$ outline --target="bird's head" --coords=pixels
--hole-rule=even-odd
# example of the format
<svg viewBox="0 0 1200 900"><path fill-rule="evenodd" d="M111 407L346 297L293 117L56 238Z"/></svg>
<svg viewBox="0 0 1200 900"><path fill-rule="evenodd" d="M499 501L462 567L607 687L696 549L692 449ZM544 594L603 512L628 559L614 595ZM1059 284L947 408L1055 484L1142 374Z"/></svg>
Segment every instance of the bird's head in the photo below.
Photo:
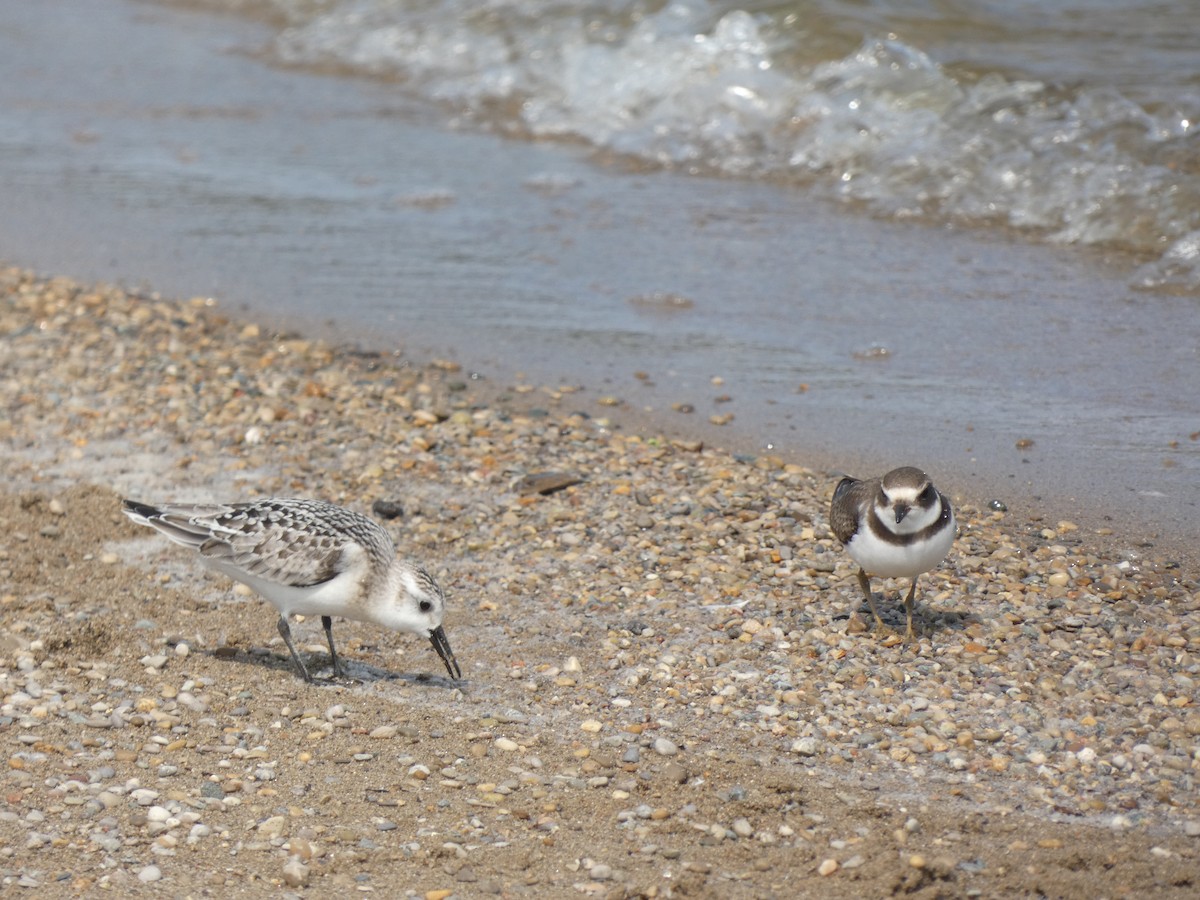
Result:
<svg viewBox="0 0 1200 900"><path fill-rule="evenodd" d="M922 530L932 524L940 514L940 500L938 492L924 472L914 467L901 467L888 472L881 480L879 492L876 498L876 508L881 520L897 534L914 533Z"/></svg>
<svg viewBox="0 0 1200 900"><path fill-rule="evenodd" d="M462 677L461 670L453 653L442 625L445 607L444 593L436 581L430 574L420 567L413 567L402 574L398 613L391 627L422 635L429 639L434 649L442 660L452 678L458 679Z"/></svg>

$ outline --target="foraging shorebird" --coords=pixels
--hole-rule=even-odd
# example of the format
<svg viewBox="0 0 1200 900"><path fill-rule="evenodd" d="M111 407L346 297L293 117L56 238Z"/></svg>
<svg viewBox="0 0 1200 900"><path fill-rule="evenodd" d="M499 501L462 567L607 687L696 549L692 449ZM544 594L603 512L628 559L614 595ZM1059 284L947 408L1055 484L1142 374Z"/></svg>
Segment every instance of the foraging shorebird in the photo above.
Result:
<svg viewBox="0 0 1200 900"><path fill-rule="evenodd" d="M250 587L279 610L278 629L302 678L309 683L314 680L294 647L288 620L291 615L320 615L327 639L333 671L338 678L344 675L332 638L332 616L370 622L428 638L453 679L462 676L443 629L444 595L436 581L422 567L398 558L392 538L383 527L363 515L323 501L273 498L233 504L148 504L124 499L123 511L133 522L153 528L175 542L198 552L207 565Z"/></svg>
<svg viewBox="0 0 1200 900"><path fill-rule="evenodd" d="M900 467L879 478L864 481L845 476L834 491L830 512L830 525L836 537L859 566L858 579L879 629L886 628L874 604L869 576L911 578L912 582L905 601L907 620L906 637L913 638L913 601L918 576L936 567L947 555L955 536L956 524L950 501L937 490L924 472L916 467Z"/></svg>

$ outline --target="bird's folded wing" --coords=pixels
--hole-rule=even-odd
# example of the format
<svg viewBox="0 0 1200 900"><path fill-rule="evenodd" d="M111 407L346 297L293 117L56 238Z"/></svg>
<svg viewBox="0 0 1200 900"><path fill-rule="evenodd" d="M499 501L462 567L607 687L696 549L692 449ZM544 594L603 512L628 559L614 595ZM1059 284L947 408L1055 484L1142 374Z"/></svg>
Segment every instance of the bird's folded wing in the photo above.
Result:
<svg viewBox="0 0 1200 900"><path fill-rule="evenodd" d="M864 501L873 489L870 484L850 477L844 477L837 486L832 499L829 522L831 529L840 542L844 544L852 538L859 528L859 510Z"/></svg>
<svg viewBox="0 0 1200 900"><path fill-rule="evenodd" d="M231 529L213 532L198 548L201 555L213 564L238 569L262 579L295 587L306 587L329 581L351 566L355 557L362 555L362 549L354 542L325 535L317 535L278 525L247 532Z"/></svg>

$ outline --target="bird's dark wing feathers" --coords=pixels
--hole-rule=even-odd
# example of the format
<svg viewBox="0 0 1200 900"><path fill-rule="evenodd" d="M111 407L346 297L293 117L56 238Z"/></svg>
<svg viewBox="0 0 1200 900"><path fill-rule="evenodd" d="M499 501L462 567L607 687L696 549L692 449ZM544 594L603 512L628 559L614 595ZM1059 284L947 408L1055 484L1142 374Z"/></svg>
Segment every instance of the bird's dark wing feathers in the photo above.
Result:
<svg viewBox="0 0 1200 900"><path fill-rule="evenodd" d="M876 487L875 482L863 481L847 476L840 481L835 489L831 503L829 520L831 529L838 541L845 545L857 532L859 525L859 512L863 505L873 497Z"/></svg>

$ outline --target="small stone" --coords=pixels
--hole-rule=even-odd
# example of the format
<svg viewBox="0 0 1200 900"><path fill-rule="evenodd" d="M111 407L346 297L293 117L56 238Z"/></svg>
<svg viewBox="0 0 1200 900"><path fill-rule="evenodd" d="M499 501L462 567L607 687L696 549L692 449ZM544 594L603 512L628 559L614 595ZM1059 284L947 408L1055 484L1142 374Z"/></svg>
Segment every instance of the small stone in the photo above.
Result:
<svg viewBox="0 0 1200 900"><path fill-rule="evenodd" d="M225 795L225 791L219 783L208 780L201 782L200 793L202 797L210 799L222 799Z"/></svg>
<svg viewBox="0 0 1200 900"><path fill-rule="evenodd" d="M153 804L158 798L158 792L147 788L139 788L132 791L130 795L139 806L147 807Z"/></svg>
<svg viewBox="0 0 1200 900"><path fill-rule="evenodd" d="M500 737L494 743L494 745L497 749L508 752L514 752L520 749L518 744L514 741L508 738Z"/></svg>
<svg viewBox="0 0 1200 900"><path fill-rule="evenodd" d="M302 887L308 884L310 873L309 867L296 856L290 856L283 866L282 873L284 882L291 887Z"/></svg>
<svg viewBox="0 0 1200 900"><path fill-rule="evenodd" d="M796 754L806 757L811 757L816 755L817 749L816 739L810 736L800 738L793 742L791 749Z"/></svg>
<svg viewBox="0 0 1200 900"><path fill-rule="evenodd" d="M162 871L157 865L148 865L139 871L137 877L143 883L153 883L162 879Z"/></svg>
<svg viewBox="0 0 1200 900"><path fill-rule="evenodd" d="M663 770L664 777L670 782L678 784L683 784L687 783L689 776L687 770L674 759L666 764Z"/></svg>
<svg viewBox="0 0 1200 900"><path fill-rule="evenodd" d="M268 818L257 826L257 830L259 834L266 838L281 837L285 831L287 826L287 821L284 816L277 815Z"/></svg>
<svg viewBox="0 0 1200 900"><path fill-rule="evenodd" d="M384 740L392 738L398 733L398 726L394 725L384 725L376 728L371 731L368 736L373 739Z"/></svg>
<svg viewBox="0 0 1200 900"><path fill-rule="evenodd" d="M377 499L372 506L372 511L374 515L386 520L393 520L401 517L405 514L401 502L386 499Z"/></svg>
<svg viewBox="0 0 1200 900"><path fill-rule="evenodd" d="M832 858L826 858L819 866L817 872L822 876L829 876L835 873L839 869L839 864L837 860Z"/></svg>
<svg viewBox="0 0 1200 900"><path fill-rule="evenodd" d="M527 496L536 494L545 496L575 485L582 483L582 478L573 474L561 472L543 472L525 475L515 484L517 493Z"/></svg>
<svg viewBox="0 0 1200 900"><path fill-rule="evenodd" d="M311 860L314 854L314 850L311 842L303 838L293 837L289 839L287 848L291 856L298 859L303 863L308 864Z"/></svg>
<svg viewBox="0 0 1200 900"><path fill-rule="evenodd" d="M656 753L662 756L673 756L679 754L679 749L676 744L664 737L657 737L653 743L653 748Z"/></svg>

